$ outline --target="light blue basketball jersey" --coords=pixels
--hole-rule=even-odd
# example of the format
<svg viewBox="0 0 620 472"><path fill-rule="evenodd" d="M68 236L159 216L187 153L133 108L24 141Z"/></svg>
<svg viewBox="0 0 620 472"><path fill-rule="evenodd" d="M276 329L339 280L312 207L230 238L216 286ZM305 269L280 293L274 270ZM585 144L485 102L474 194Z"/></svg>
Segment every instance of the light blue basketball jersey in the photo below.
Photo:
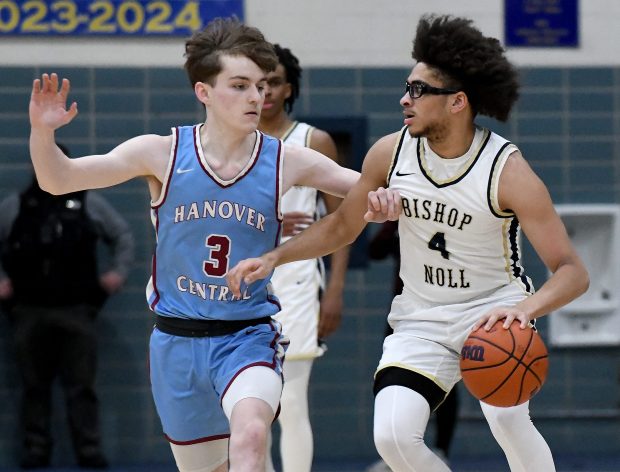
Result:
<svg viewBox="0 0 620 472"><path fill-rule="evenodd" d="M173 147L171 161L162 189L162 197L152 204L152 218L157 238L151 278L147 288L147 298L150 308L159 315L183 318L233 320L244 320L273 315L279 311L279 302L271 290L270 277L242 287L241 299L233 297L226 284L225 274L240 261L250 257L256 257L274 248L279 243L281 223L279 204L281 190L281 141L256 131L256 145L247 166L233 179L227 181L220 179L205 160L200 141L200 130L203 125L173 128Z"/></svg>

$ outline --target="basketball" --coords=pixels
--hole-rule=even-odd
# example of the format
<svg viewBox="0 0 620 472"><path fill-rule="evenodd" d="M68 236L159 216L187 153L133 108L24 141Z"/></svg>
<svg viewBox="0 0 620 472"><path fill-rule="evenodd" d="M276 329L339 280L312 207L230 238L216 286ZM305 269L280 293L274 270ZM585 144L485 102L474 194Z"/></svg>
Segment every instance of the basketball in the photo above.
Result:
<svg viewBox="0 0 620 472"><path fill-rule="evenodd" d="M546 379L548 368L548 355L546 347L538 333L530 327L521 329L518 321L514 321L508 330L503 328L504 320L499 320L488 332L481 328L470 333L464 344L461 352L460 369L465 386L474 397L490 405L502 407L516 406L532 398L541 388Z"/></svg>

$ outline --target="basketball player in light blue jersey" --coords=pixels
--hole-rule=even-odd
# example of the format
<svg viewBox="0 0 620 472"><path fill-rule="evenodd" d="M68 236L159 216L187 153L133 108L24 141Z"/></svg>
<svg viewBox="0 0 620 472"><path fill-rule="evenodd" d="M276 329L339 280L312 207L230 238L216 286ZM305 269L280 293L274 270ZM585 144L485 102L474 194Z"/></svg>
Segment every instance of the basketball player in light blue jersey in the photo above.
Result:
<svg viewBox="0 0 620 472"><path fill-rule="evenodd" d="M308 409L308 386L314 359L322 355L325 349L318 341L335 331L340 323L342 307L342 296L348 260L348 246L331 254L330 277L322 291L323 279L322 261L318 259L298 261L277 268L272 277L273 287L283 309L274 318L282 324L282 332L290 340L283 372L284 384L281 400L282 407L278 420L281 429L280 442L280 452L283 472L310 472L313 458L313 438ZM335 143L328 133L303 122L294 121L290 115L299 92L300 80L302 71L298 60L289 49L273 44L279 61L275 70L268 74L264 103L258 128L265 133L282 139L284 143L310 147L337 161L337 151ZM295 186L284 195L281 202L283 217L282 242L287 240L304 229L318 217L319 194L315 188ZM342 200L330 195L323 195L327 212L332 213ZM268 463L268 472L274 468Z"/></svg>
<svg viewBox="0 0 620 472"><path fill-rule="evenodd" d="M272 317L280 308L267 279L244 287L240 295L233 295L226 286L225 272L242 259L259 254L279 244L282 219L279 199L291 186L304 185L343 197L359 176L356 172L339 167L333 160L308 148L289 146L257 130L268 72L275 69L278 60L271 45L256 28L248 27L233 19L216 19L186 41L186 69L197 99L204 105L209 120L197 125L174 128L169 136L143 135L128 140L106 154L70 159L55 145L55 130L70 123L77 114L77 103L67 106L70 81L46 74L34 81L30 105L30 150L39 183L42 189L54 194L115 185L136 177L145 177L150 190L152 218L157 240L151 276L147 290L148 304L157 316L150 342L150 372L154 401L170 446L180 472L264 471L267 435L278 409L282 386L282 360L288 342Z"/></svg>
<svg viewBox="0 0 620 472"><path fill-rule="evenodd" d="M411 56L416 62L406 80L406 92L400 100L404 117L404 129L380 139L369 151L364 162L361 177L336 211L261 258L244 261L230 271L228 281L233 293L238 294L240 282L249 283L268 275L275 266L332 252L357 237L367 221L399 220L402 294L394 298L388 320L395 332L384 341L383 352L375 377L374 440L380 454L392 471L445 472L450 468L423 443L429 416L460 379L459 362L461 348L471 329L489 329L499 319L507 329L515 319L521 327L577 298L588 289L589 277L570 240L542 181L537 177L514 144L474 122L479 113L505 122L518 96L517 74L497 39L486 37L465 18L431 15L420 18ZM513 472L551 472L556 470L549 447L531 421L528 402L513 408L500 408L481 403L482 410ZM521 227L552 276L535 292L520 263L519 232Z"/></svg>

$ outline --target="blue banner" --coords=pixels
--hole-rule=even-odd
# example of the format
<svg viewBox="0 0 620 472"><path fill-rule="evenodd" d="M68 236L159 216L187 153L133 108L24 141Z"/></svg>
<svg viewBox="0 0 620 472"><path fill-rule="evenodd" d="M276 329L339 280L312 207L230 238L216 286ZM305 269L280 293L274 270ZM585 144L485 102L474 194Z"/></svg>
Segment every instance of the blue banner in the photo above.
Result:
<svg viewBox="0 0 620 472"><path fill-rule="evenodd" d="M73 36L77 35L102 36L189 36L192 32L202 29L212 18L236 16L243 21L243 0L53 0L0 0L0 36L36 35Z"/></svg>
<svg viewBox="0 0 620 472"><path fill-rule="evenodd" d="M579 43L578 16L578 0L505 0L505 46L534 47L577 47Z"/></svg>

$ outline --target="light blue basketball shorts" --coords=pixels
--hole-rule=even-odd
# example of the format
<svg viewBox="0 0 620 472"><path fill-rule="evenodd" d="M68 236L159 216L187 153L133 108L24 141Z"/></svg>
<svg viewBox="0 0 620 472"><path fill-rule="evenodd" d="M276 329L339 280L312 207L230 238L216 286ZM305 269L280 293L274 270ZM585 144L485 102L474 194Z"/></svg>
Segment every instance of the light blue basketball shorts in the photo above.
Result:
<svg viewBox="0 0 620 472"><path fill-rule="evenodd" d="M221 400L227 389L238 374L248 367L265 366L274 370L278 375L282 375L282 364L288 341L282 336L280 323L273 321L249 327L228 335L209 337L188 337L166 334L155 328L151 335L149 348L150 374L153 398L165 435L170 442L177 444L190 444L230 437L229 422L222 409Z"/></svg>

